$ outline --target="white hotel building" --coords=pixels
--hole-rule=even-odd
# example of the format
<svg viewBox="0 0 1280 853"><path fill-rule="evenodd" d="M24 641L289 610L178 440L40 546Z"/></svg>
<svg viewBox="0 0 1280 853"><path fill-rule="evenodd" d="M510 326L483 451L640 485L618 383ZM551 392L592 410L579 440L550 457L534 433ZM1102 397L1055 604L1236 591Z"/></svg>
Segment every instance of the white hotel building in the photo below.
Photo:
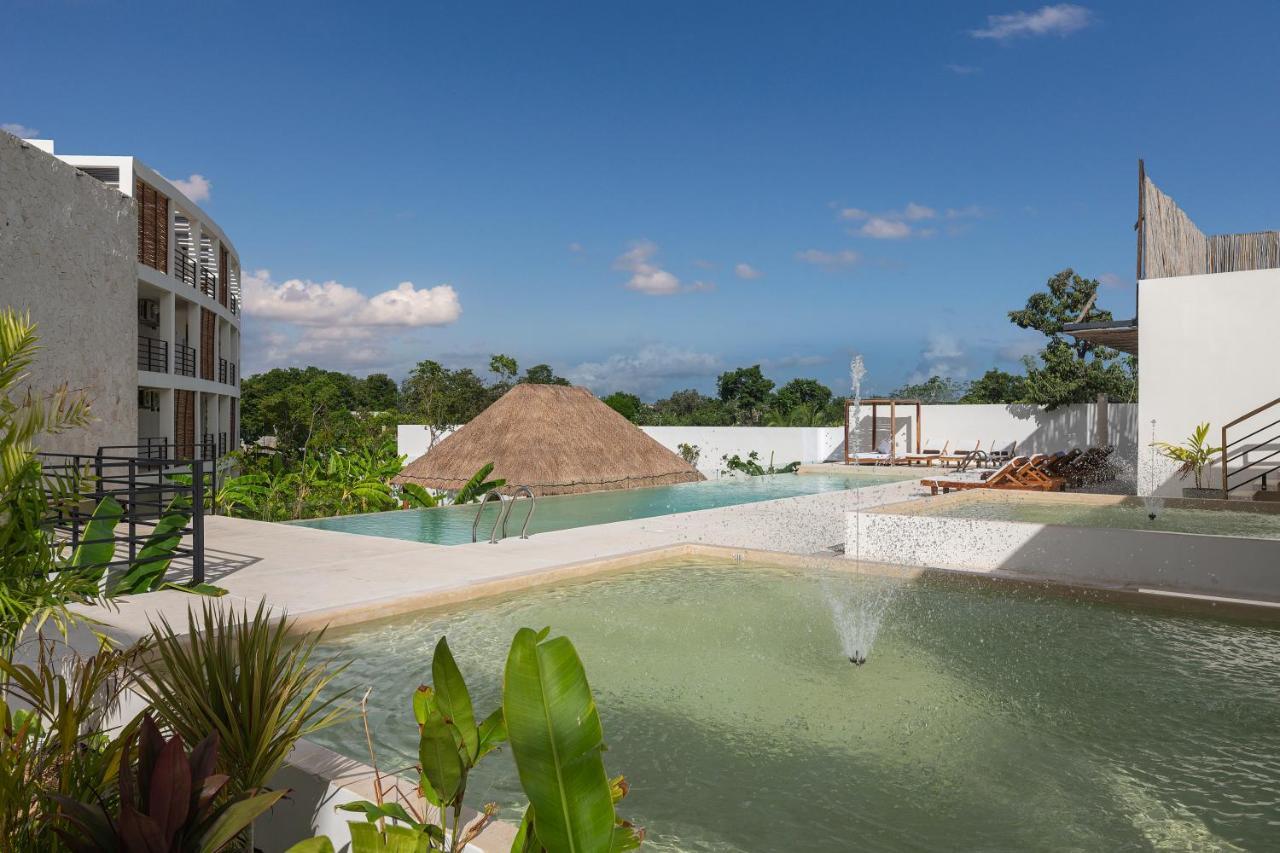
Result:
<svg viewBox="0 0 1280 853"><path fill-rule="evenodd" d="M52 141L26 140L31 144L135 200L137 237L136 280L120 298L136 301L137 455L218 457L238 447L238 410L241 355L240 258L229 238L212 218L161 175L132 156L67 155L54 152Z"/></svg>

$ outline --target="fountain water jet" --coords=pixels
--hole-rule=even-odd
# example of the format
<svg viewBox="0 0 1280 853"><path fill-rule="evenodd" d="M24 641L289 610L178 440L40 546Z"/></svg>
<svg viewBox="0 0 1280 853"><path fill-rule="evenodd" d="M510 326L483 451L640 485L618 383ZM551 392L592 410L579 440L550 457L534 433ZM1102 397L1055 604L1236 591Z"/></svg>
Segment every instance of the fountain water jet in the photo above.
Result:
<svg viewBox="0 0 1280 853"><path fill-rule="evenodd" d="M863 577L854 582L836 583L834 579L824 582L825 594L845 657L856 666L864 665L878 634L886 612L896 592L898 584L893 579L878 577ZM850 363L852 402L850 426L856 432L851 447L855 454L860 451L861 383L867 372L861 355L855 354ZM854 513L861 513L861 491L856 489ZM857 566L860 561L859 548L857 542L852 557Z"/></svg>
<svg viewBox="0 0 1280 853"><path fill-rule="evenodd" d="M1147 482L1147 488L1142 496L1149 520L1154 521L1162 508L1163 499L1156 494L1157 486L1156 459L1156 419L1151 420L1151 441L1149 445L1149 458Z"/></svg>

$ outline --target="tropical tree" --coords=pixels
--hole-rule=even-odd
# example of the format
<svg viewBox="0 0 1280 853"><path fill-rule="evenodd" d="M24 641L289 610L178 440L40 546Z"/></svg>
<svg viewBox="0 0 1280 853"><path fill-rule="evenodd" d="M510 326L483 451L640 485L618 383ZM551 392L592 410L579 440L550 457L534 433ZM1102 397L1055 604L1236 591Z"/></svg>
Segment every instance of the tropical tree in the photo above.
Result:
<svg viewBox="0 0 1280 853"><path fill-rule="evenodd" d="M765 377L758 364L747 368L740 368L722 373L717 380L717 388L719 399L732 411L735 422L742 425L754 425L759 424L768 406L774 383Z"/></svg>
<svg viewBox="0 0 1280 853"><path fill-rule="evenodd" d="M618 391L601 399L604 403L632 422L638 422L645 408L644 404L637 395Z"/></svg>
<svg viewBox="0 0 1280 853"><path fill-rule="evenodd" d="M1100 283L1096 280L1083 278L1068 268L1049 278L1044 291L1033 293L1022 309L1009 312L1009 319L1021 328L1034 329L1046 335L1048 342L1038 356L1025 357L1027 402L1041 404L1051 409L1064 404L1093 402L1100 393L1114 400L1129 401L1137 399L1136 358L1077 338L1068 339L1064 332L1064 325L1077 321L1089 307L1088 319L1095 321L1112 320L1111 312L1093 306Z"/></svg>
<svg viewBox="0 0 1280 853"><path fill-rule="evenodd" d="M1027 381L1025 376L1010 373L993 367L977 379L970 382L959 402L967 404L996 403L1007 404L1025 402L1027 394Z"/></svg>
<svg viewBox="0 0 1280 853"><path fill-rule="evenodd" d="M964 383L953 378L935 375L922 382L910 383L904 385L891 392L890 396L896 398L917 399L926 404L952 403L956 402L965 394L966 387Z"/></svg>
<svg viewBox="0 0 1280 853"><path fill-rule="evenodd" d="M527 369L520 382L526 384L539 384L567 386L571 384L567 379L555 375L551 367L546 364L536 364Z"/></svg>
<svg viewBox="0 0 1280 853"><path fill-rule="evenodd" d="M775 394L775 407L783 411L788 412L800 406L806 407L813 412L821 411L831 402L833 394L830 388L815 379L807 378L796 378L781 386Z"/></svg>

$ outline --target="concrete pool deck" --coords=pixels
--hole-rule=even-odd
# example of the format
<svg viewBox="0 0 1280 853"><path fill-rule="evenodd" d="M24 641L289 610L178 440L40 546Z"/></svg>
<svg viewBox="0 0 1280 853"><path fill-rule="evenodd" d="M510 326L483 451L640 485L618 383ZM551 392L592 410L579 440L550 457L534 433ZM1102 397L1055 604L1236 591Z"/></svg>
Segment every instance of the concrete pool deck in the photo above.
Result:
<svg viewBox="0 0 1280 853"><path fill-rule="evenodd" d="M511 537L493 546L487 542L448 546L220 516L206 517L206 580L228 590L222 601L238 606L256 606L264 597L270 606L288 612L302 628L349 624L652 561L659 553L699 545L745 551L801 555L830 552L833 546L843 546L848 512L921 498L928 492L915 481L896 481L849 491L829 492L541 533L526 540ZM189 607L201 599L171 589L129 598L113 609L85 608L105 633L124 642L148 634L150 622L163 617L180 630Z"/></svg>

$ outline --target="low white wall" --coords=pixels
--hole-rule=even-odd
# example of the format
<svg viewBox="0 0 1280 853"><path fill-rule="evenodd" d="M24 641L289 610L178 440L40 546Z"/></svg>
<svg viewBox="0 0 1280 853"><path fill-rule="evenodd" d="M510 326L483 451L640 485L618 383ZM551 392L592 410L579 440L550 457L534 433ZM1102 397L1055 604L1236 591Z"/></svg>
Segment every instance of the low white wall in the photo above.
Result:
<svg viewBox="0 0 1280 853"><path fill-rule="evenodd" d="M863 512L847 514L846 557L911 566L1020 574L1033 578L1090 586L1133 589L1143 588L1255 600L1280 601L1280 540L1237 538L1112 528L1087 528L965 518L936 517L920 514Z"/></svg>
<svg viewBox="0 0 1280 853"><path fill-rule="evenodd" d="M988 404L923 405L921 412L922 446L939 449L949 441L952 450L981 442L982 448L1015 444L1018 451L1028 453L1051 452L1103 443L1097 431L1097 406L1093 404L1069 405L1048 412L1041 406ZM843 427L802 428L788 427L718 427L666 426L641 429L674 452L682 442L696 446L702 451L698 466L706 474L720 468L722 456L737 454L744 457L754 449L766 464L771 453L779 466L795 460L804 463L841 460L844 448ZM1116 458L1132 460L1138 448L1137 409L1136 404L1109 404L1107 444L1117 445ZM904 408L899 411L894 435L900 453L915 449L914 409ZM851 444L866 450L872 449L870 408L865 406L857 430L851 429ZM890 426L888 412L877 413L877 442L883 438Z"/></svg>
<svg viewBox="0 0 1280 853"><path fill-rule="evenodd" d="M1079 404L1046 411L1041 406L988 404L923 405L921 414L922 443L939 448L948 441L953 449L979 441L984 449L1015 443L1019 452L1050 452L1102 443L1097 433L1097 405ZM771 453L777 467L792 462L813 463L843 459L843 427L644 426L643 431L675 453L683 442L700 448L698 469L713 478L722 466L722 457L736 454L744 458L752 451L758 452L762 464L768 465ZM1109 404L1107 443L1117 445L1116 458L1132 460L1138 447L1137 406L1133 404ZM430 433L424 425L400 425L397 432L398 450L411 461L423 455L430 446ZM914 448L914 409L902 408L897 419L895 437L901 453ZM871 449L871 419L869 407L865 407L857 432L861 449ZM883 437L890 426L888 414L882 411L877 420L878 436Z"/></svg>
<svg viewBox="0 0 1280 853"><path fill-rule="evenodd" d="M1280 269L1144 280L1139 283L1139 412L1144 452L1138 454L1140 491L1177 495L1182 487L1195 485L1191 479L1179 480L1171 462L1145 451L1154 427L1156 440L1182 443L1198 423L1209 421L1212 446L1220 445L1222 425L1280 396L1280 379L1268 368L1276 362L1275 336L1280 322ZM1280 417L1274 409L1233 430L1232 437L1244 436ZM1221 486L1220 466L1212 466L1206 487ZM1278 448L1272 447L1255 454L1257 459ZM1274 427L1257 438L1274 435Z"/></svg>

